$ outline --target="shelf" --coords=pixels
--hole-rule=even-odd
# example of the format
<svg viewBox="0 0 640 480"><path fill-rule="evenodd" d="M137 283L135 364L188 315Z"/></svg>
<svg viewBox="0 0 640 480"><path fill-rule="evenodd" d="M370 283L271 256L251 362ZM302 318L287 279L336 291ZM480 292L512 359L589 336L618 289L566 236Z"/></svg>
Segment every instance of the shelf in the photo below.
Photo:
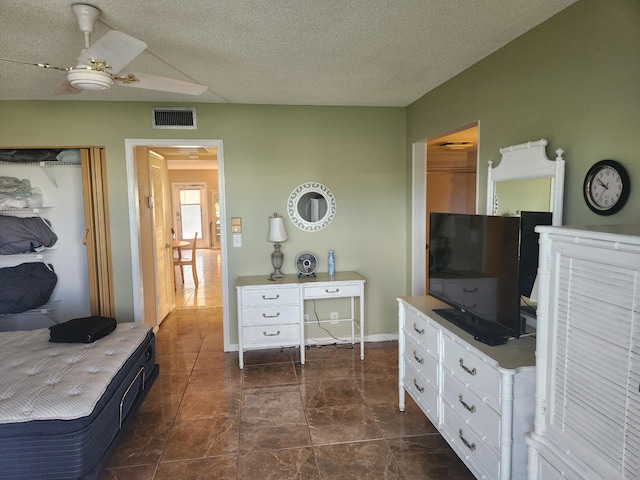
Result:
<svg viewBox="0 0 640 480"><path fill-rule="evenodd" d="M52 206L40 206L42 207L19 208L0 208L0 214L9 213L39 213L41 209L42 210L54 208L56 208Z"/></svg>
<svg viewBox="0 0 640 480"><path fill-rule="evenodd" d="M12 313L0 314L0 318L3 317L13 315L37 315L54 313L56 309L62 301L60 300L55 300L46 303L36 308L28 310L23 312L17 313Z"/></svg>
<svg viewBox="0 0 640 480"><path fill-rule="evenodd" d="M56 252L58 250L45 248L45 250L38 252L30 252L11 254L0 254L0 259L9 259L13 260L20 259L32 259L41 260L47 258Z"/></svg>

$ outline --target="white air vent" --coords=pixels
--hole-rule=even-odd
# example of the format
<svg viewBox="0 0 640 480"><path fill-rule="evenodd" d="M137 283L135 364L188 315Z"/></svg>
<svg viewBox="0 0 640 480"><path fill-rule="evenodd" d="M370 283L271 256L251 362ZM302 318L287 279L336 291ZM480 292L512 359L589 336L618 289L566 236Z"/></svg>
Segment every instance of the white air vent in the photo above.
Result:
<svg viewBox="0 0 640 480"><path fill-rule="evenodd" d="M196 129L196 112L194 107L152 107L152 128L157 129Z"/></svg>

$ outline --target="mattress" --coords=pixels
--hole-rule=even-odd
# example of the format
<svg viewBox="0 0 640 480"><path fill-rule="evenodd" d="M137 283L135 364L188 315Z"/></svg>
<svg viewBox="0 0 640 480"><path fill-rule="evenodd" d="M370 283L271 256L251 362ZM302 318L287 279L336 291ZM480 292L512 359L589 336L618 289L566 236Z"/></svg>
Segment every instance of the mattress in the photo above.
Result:
<svg viewBox="0 0 640 480"><path fill-rule="evenodd" d="M1 333L0 338L0 470L2 478L23 479L79 479L98 478L107 462L122 429L142 402L158 373L158 368L155 362L155 336L147 325L139 323L120 323L114 332L91 344L50 343L48 329Z"/></svg>

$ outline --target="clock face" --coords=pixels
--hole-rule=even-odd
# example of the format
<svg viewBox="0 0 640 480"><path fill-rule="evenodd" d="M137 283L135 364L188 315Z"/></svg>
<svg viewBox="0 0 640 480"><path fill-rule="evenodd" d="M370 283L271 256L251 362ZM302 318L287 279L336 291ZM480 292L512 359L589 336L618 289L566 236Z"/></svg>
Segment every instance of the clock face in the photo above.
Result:
<svg viewBox="0 0 640 480"><path fill-rule="evenodd" d="M621 210L628 198L629 192L629 178L627 172L621 164L612 160L604 160L597 163L590 169L585 178L584 187L584 194L587 205L593 211L601 215L610 215Z"/></svg>

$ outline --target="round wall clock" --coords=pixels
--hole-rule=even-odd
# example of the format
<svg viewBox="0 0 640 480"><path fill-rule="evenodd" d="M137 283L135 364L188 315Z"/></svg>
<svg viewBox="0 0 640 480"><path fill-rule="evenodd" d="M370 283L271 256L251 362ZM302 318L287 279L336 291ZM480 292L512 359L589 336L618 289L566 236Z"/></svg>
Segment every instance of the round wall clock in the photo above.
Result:
<svg viewBox="0 0 640 480"><path fill-rule="evenodd" d="M317 257L312 253L306 252L298 255L295 262L298 273L298 278L305 276L315 277L315 271L317 267L318 263Z"/></svg>
<svg viewBox="0 0 640 480"><path fill-rule="evenodd" d="M590 168L585 177L583 193L588 207L594 212L600 215L611 215L616 213L622 209L629 197L630 179L626 169L619 162L612 160L603 160L596 163Z"/></svg>

